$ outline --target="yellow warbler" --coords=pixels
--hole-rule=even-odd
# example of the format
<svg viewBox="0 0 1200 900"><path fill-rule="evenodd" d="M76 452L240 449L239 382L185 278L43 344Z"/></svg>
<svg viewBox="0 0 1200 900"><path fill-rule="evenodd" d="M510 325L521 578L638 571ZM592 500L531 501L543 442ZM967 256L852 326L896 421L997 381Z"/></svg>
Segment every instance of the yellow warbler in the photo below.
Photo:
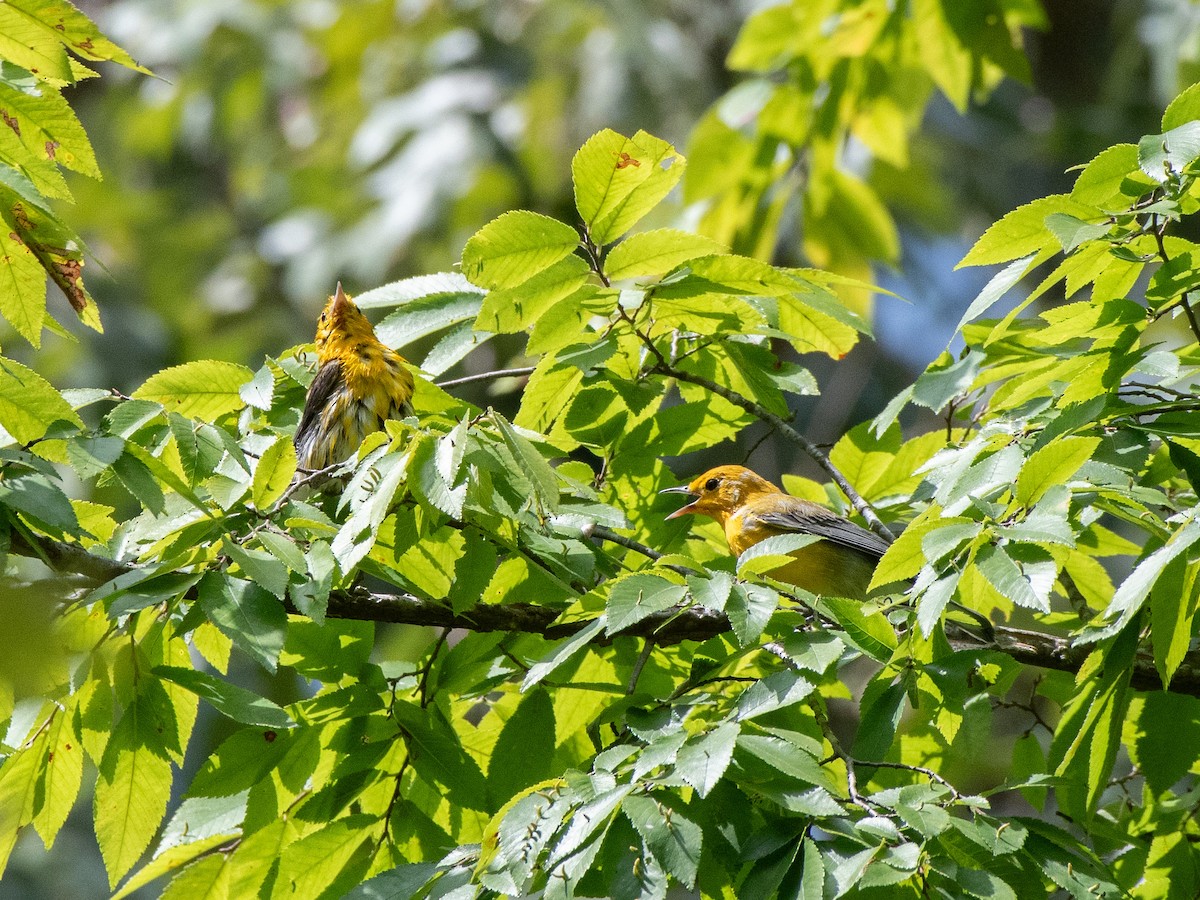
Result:
<svg viewBox="0 0 1200 900"><path fill-rule="evenodd" d="M821 595L864 599L876 564L889 545L882 538L818 504L791 496L747 468L735 465L724 465L709 470L685 486L667 488L665 492L687 494L697 499L665 517L670 519L689 514L710 516L723 527L730 550L737 556L757 543L777 534L812 534L822 539L792 552L793 561L769 573L773 577Z"/></svg>
<svg viewBox="0 0 1200 900"><path fill-rule="evenodd" d="M308 390L303 411L294 439L300 466L310 469L320 469L345 459L354 453L367 435L382 428L387 419L401 418L412 413L413 377L399 354L379 341L369 320L343 291L340 282L321 314L316 335L318 370Z"/></svg>

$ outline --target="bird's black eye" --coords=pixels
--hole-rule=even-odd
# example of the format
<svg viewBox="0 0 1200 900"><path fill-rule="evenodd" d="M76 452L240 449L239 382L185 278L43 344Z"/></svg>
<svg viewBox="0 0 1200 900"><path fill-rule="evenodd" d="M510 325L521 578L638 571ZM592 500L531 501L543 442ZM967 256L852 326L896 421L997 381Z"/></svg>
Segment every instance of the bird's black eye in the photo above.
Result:
<svg viewBox="0 0 1200 900"><path fill-rule="evenodd" d="M716 490L720 483L720 479L715 477L709 479L705 484L705 490L710 491Z"/></svg>

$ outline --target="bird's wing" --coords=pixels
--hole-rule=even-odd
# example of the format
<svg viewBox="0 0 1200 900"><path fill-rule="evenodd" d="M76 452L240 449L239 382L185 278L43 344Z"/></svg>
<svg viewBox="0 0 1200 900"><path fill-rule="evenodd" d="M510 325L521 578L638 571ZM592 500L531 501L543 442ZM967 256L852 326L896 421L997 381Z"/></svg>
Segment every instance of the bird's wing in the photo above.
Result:
<svg viewBox="0 0 1200 900"><path fill-rule="evenodd" d="M754 518L763 525L783 531L811 534L876 558L881 557L890 545L880 537L835 513L816 504L804 503L793 498L786 507L754 512Z"/></svg>
<svg viewBox="0 0 1200 900"><path fill-rule="evenodd" d="M332 359L321 366L309 387L300 422L296 430L297 442L316 426L322 411L327 405L342 379L341 374L341 361Z"/></svg>

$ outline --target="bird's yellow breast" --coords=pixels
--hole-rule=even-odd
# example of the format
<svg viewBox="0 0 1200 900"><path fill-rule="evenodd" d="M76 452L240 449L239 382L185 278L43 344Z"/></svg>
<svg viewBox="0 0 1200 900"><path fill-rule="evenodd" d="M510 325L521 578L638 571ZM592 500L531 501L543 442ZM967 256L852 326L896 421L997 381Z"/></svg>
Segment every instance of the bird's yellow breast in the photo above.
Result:
<svg viewBox="0 0 1200 900"><path fill-rule="evenodd" d="M861 553L823 538L788 554L795 560L768 573L770 577L792 584L819 595L865 599L875 566L875 561ZM742 506L725 521L725 533L731 551L738 556L754 545L772 536L796 532L776 528L762 524L748 507Z"/></svg>

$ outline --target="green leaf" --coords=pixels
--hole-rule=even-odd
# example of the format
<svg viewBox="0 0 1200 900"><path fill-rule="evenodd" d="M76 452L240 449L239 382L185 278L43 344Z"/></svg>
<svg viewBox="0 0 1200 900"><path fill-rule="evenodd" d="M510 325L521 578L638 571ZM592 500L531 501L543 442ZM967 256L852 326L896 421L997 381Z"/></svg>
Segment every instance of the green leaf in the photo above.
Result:
<svg viewBox="0 0 1200 900"><path fill-rule="evenodd" d="M409 759L419 775L431 786L444 791L449 801L467 809L487 810L489 806L486 781L474 759L465 752L457 735L438 707L433 705L423 709L411 703L397 701L390 711L404 735L409 751Z"/></svg>
<svg viewBox="0 0 1200 900"><path fill-rule="evenodd" d="M6 215L0 225L0 256L5 262L0 268L0 314L36 349L41 347L41 333L47 318L46 309L46 274L38 258L22 239L12 224ZM4 385L0 382L0 400L6 399ZM9 368L13 364L5 359L2 366Z"/></svg>
<svg viewBox="0 0 1200 900"><path fill-rule="evenodd" d="M1161 126L1164 131L1168 131L1192 121L1200 120L1200 84L1192 84L1176 96L1168 105L1163 115Z"/></svg>
<svg viewBox="0 0 1200 900"><path fill-rule="evenodd" d="M0 3L0 57L8 60L56 86L72 83L76 80L60 36L39 16L20 9L21 3Z"/></svg>
<svg viewBox="0 0 1200 900"><path fill-rule="evenodd" d="M275 376L271 366L263 365L254 375L252 379L239 388L239 394L248 406L265 411L270 410L274 396L275 386Z"/></svg>
<svg viewBox="0 0 1200 900"><path fill-rule="evenodd" d="M794 705L806 699L814 690L813 684L797 671L791 669L774 673L754 683L742 693L737 702L737 719L742 722L779 709Z"/></svg>
<svg viewBox="0 0 1200 900"><path fill-rule="evenodd" d="M19 829L32 819L39 773L38 768L38 754L34 751L36 744L23 752L11 753L0 768L0 869L5 869L18 837Z"/></svg>
<svg viewBox="0 0 1200 900"><path fill-rule="evenodd" d="M711 731L690 738L678 752L674 772L687 783L693 787L701 798L705 798L714 789L730 763L741 727L738 723L725 721Z"/></svg>
<svg viewBox="0 0 1200 900"><path fill-rule="evenodd" d="M1154 184L1139 171L1138 160L1138 148L1132 144L1125 143L1112 146L1100 152L1080 173L1070 194L1073 200L1099 208L1124 207L1133 199L1148 191Z"/></svg>
<svg viewBox="0 0 1200 900"><path fill-rule="evenodd" d="M748 646L758 640L778 606L781 598L778 592L764 585L736 583L733 587L726 605L726 612L729 617L735 636L741 646Z"/></svg>
<svg viewBox="0 0 1200 900"><path fill-rule="evenodd" d="M407 475L406 456L399 454L385 454L370 469L373 473L367 484L365 468L342 496L356 499L353 510L332 541L330 548L343 573L349 573L366 555L374 544L380 526L400 485Z"/></svg>
<svg viewBox="0 0 1200 900"><path fill-rule="evenodd" d="M1058 787L1057 799L1065 812L1082 823L1090 821L1102 794L1108 786L1120 741L1122 727L1130 701L1130 681L1138 640L1138 628L1132 627L1124 630L1089 655L1080 670L1074 694L1064 706L1051 744L1050 763L1053 773L1064 777L1065 782Z"/></svg>
<svg viewBox="0 0 1200 900"><path fill-rule="evenodd" d="M288 714L276 704L248 690L205 673L186 668L169 666L157 666L153 671L157 675L183 687L209 702L217 710L234 721L248 725L282 729L292 727L296 724Z"/></svg>
<svg viewBox="0 0 1200 900"><path fill-rule="evenodd" d="M547 460L527 437L521 433L501 415L493 413L492 420L500 431L504 444L517 462L523 474L533 489L533 498L542 510L553 513L559 508L559 485L557 476Z"/></svg>
<svg viewBox="0 0 1200 900"><path fill-rule="evenodd" d="M1164 690L1168 689L1173 676L1184 659L1190 644L1192 625L1200 603L1200 566L1188 563L1185 557L1177 556L1164 567L1162 574L1154 583L1150 590L1151 640L1155 662Z"/></svg>
<svg viewBox="0 0 1200 900"><path fill-rule="evenodd" d="M0 426L19 443L25 444L43 438L52 426L61 421L82 430L83 423L78 414L54 387L41 376L25 366L11 359L0 357ZM44 296L44 283L41 289Z"/></svg>
<svg viewBox="0 0 1200 900"><path fill-rule="evenodd" d="M8 0L9 4L23 11L47 33L70 48L71 52L85 59L100 61L111 61L145 74L150 74L148 70L136 63L129 54L107 38L91 20L67 0Z"/></svg>
<svg viewBox="0 0 1200 900"><path fill-rule="evenodd" d="M686 599L687 586L674 583L656 575L636 573L616 581L611 588L606 606L608 620L605 634L611 636L635 624L650 615L670 608Z"/></svg>
<svg viewBox="0 0 1200 900"><path fill-rule="evenodd" d="M604 261L604 272L611 281L639 278L661 277L687 261L701 257L725 253L729 250L718 242L706 236L669 228L662 228L630 235L610 250Z"/></svg>
<svg viewBox="0 0 1200 900"><path fill-rule="evenodd" d="M811 747L770 735L748 734L744 732L737 739L737 755L739 766L750 771L748 767L759 763L746 758L751 756L761 763L772 777L778 774L803 783L837 790L831 774L819 764L820 743L814 741Z"/></svg>
<svg viewBox="0 0 1200 900"><path fill-rule="evenodd" d="M942 613L952 598L959 582L959 573L953 571L930 583L917 597L917 622L923 636L929 638L940 619Z"/></svg>
<svg viewBox="0 0 1200 900"><path fill-rule="evenodd" d="M1031 254L1040 254L1048 249L1058 250L1059 244L1046 224L1047 217L1055 213L1069 214L1084 219L1096 214L1096 209L1074 201L1068 195L1060 194L1037 199L1012 211L988 228L956 268L1008 262Z"/></svg>
<svg viewBox="0 0 1200 900"><path fill-rule="evenodd" d="M966 394L974 383L983 361L983 354L973 347L956 360L947 352L943 352L917 379L912 388L911 400L936 412L941 412L951 400Z"/></svg>
<svg viewBox="0 0 1200 900"><path fill-rule="evenodd" d="M341 897L362 880L368 870L374 850L374 842L370 831L377 821L374 815L352 814L328 824L283 848L279 857L278 876L274 883L278 896L307 897Z"/></svg>
<svg viewBox="0 0 1200 900"><path fill-rule="evenodd" d="M75 694L54 716L45 733L45 738L25 752L35 753L39 760L38 782L32 821L45 846L51 846L75 803L82 783L84 751L74 721L78 708L79 694ZM0 871L5 866L0 858ZM44 745L44 753L38 750Z"/></svg>
<svg viewBox="0 0 1200 900"><path fill-rule="evenodd" d="M60 165L98 179L100 174L91 145L81 124L68 103L57 90L45 85L36 93L19 90L0 80L0 111L9 131L14 132L27 153L44 160L51 165Z"/></svg>
<svg viewBox="0 0 1200 900"><path fill-rule="evenodd" d="M527 692L501 731L491 755L487 775L487 790L494 807L500 806L527 788L551 777L554 773L553 761L556 744L555 711L551 696L541 687Z"/></svg>
<svg viewBox="0 0 1200 900"><path fill-rule="evenodd" d="M541 681L584 649L605 628L606 616L601 615L589 622L575 634L559 643L547 654L528 669L522 682L522 690L526 691Z"/></svg>
<svg viewBox="0 0 1200 900"><path fill-rule="evenodd" d="M480 229L464 246L462 258L462 272L475 284L490 290L516 287L572 254L579 243L579 236L573 228L547 216L522 210L505 213Z"/></svg>
<svg viewBox="0 0 1200 900"><path fill-rule="evenodd" d="M888 662L897 646L895 631L885 617L879 612L864 613L862 604L856 601L842 598L823 598L823 603L845 631L846 636L854 646L879 662L884 663Z"/></svg>
<svg viewBox="0 0 1200 900"><path fill-rule="evenodd" d="M490 332L501 333L518 333L526 330L540 319L550 308L572 296L587 283L590 271L583 259L569 254L515 287L490 291L482 302L474 327Z"/></svg>
<svg viewBox="0 0 1200 900"><path fill-rule="evenodd" d="M856 758L864 760L880 760L885 759L895 737L904 708L906 693L903 681L898 680L893 683L886 670L870 683L862 698L861 705L861 717L852 752Z"/></svg>
<svg viewBox="0 0 1200 900"><path fill-rule="evenodd" d="M256 535L257 539L272 555L286 566L289 571L303 575L307 573L305 555L296 541L286 536L270 531L263 530Z"/></svg>
<svg viewBox="0 0 1200 900"><path fill-rule="evenodd" d="M1192 518L1175 531L1165 544L1140 561L1134 569L1117 589L1103 615L1104 625L1089 625L1077 639L1081 643L1094 641L1110 637L1121 631L1141 609L1147 597L1172 560L1188 550L1200 540L1200 520Z"/></svg>
<svg viewBox="0 0 1200 900"><path fill-rule="evenodd" d="M297 455L291 439L281 435L263 451L256 466L251 489L251 496L255 506L260 511L265 510L283 495L295 475L297 464Z"/></svg>
<svg viewBox="0 0 1200 900"><path fill-rule="evenodd" d="M1064 253L1069 254L1082 244L1106 236L1113 226L1110 222L1090 223L1067 213L1053 213L1046 217L1045 224L1058 240Z"/></svg>
<svg viewBox="0 0 1200 900"><path fill-rule="evenodd" d="M1142 137L1138 144L1138 163L1141 170L1156 181L1162 183L1179 174L1200 157L1200 121L1190 121L1159 135L1149 135Z"/></svg>
<svg viewBox="0 0 1200 900"><path fill-rule="evenodd" d="M1044 586L1044 590L1038 588L1004 548L998 545L984 547L975 560L981 574L1000 594L1019 605L1045 613L1050 613L1049 595L1049 586Z"/></svg>
<svg viewBox="0 0 1200 900"><path fill-rule="evenodd" d="M39 474L0 479L0 504L19 511L49 530L59 534L77 534L80 528L75 510L63 490Z"/></svg>
<svg viewBox="0 0 1200 900"><path fill-rule="evenodd" d="M1014 261L994 275L972 302L961 318L955 330L956 333L961 332L964 326L985 312L1002 297L1028 273L1035 255L1029 254Z"/></svg>
<svg viewBox="0 0 1200 900"><path fill-rule="evenodd" d="M197 589L199 602L208 618L239 647L272 673L276 670L279 653L283 646L287 622L286 612L278 599L259 586L241 579L209 571L200 582Z"/></svg>
<svg viewBox="0 0 1200 900"><path fill-rule="evenodd" d="M686 160L670 144L640 130L632 138L628 138L606 128L585 142L571 162L576 205L591 240L599 246L611 243L626 232L668 194L682 176Z"/></svg>
<svg viewBox="0 0 1200 900"><path fill-rule="evenodd" d="M631 795L622 800L622 810L643 840L645 847L686 890L693 890L701 854L703 834L701 828L677 810L649 796Z"/></svg>
<svg viewBox="0 0 1200 900"><path fill-rule="evenodd" d="M125 451L113 464L112 468L121 483L138 501L147 510L155 515L162 515L165 510L165 499L162 487L148 466L132 449L135 445L126 442Z"/></svg>
<svg viewBox="0 0 1200 900"><path fill-rule="evenodd" d="M198 360L169 368L155 374L133 393L133 398L158 402L166 408L186 417L212 422L224 415L242 409L246 404L240 393L240 388L254 377L254 373L245 366L218 360Z"/></svg>
<svg viewBox="0 0 1200 900"><path fill-rule="evenodd" d="M317 540L311 543L305 558L309 579L298 585L294 583L289 584L289 593L298 610L318 624L324 623L333 578L337 567L337 562L329 545L325 541Z"/></svg>
<svg viewBox="0 0 1200 900"><path fill-rule="evenodd" d="M140 693L125 711L112 733L99 766L94 798L94 825L96 835L112 887L132 868L142 855L161 823L170 794L172 769L170 759L163 745L161 716L163 707L148 693Z"/></svg>
<svg viewBox="0 0 1200 900"><path fill-rule="evenodd" d="M1068 436L1049 443L1030 455L1022 467L1016 482L1016 501L1027 508L1036 503L1049 490L1056 485L1065 484L1085 462L1091 459L1100 443L1100 438Z"/></svg>
<svg viewBox="0 0 1200 900"><path fill-rule="evenodd" d="M730 596L734 581L733 576L726 572L717 571L708 573L704 576L694 575L687 575L687 581L688 591L692 599L697 605L716 612L723 611Z"/></svg>
<svg viewBox="0 0 1200 900"><path fill-rule="evenodd" d="M1152 691L1140 696L1140 702L1131 703L1131 713L1137 709L1127 726L1136 735L1129 743L1134 760L1144 774L1149 789L1156 795L1164 795L1186 774L1195 761L1194 749L1200 738L1200 700L1194 697L1163 691Z"/></svg>
<svg viewBox="0 0 1200 900"><path fill-rule="evenodd" d="M399 307L375 326L376 335L384 343L393 348L401 348L412 342L457 324L473 320L478 313L485 293L458 272L444 272L403 279L360 294L354 300L361 309Z"/></svg>
<svg viewBox="0 0 1200 900"><path fill-rule="evenodd" d="M230 841L236 835L235 831L194 839L189 842L163 849L161 845L156 849L154 857L128 878L120 889L113 894L110 900L122 900L138 889L161 877L191 863L202 856L206 856L215 848ZM171 881L172 888L180 879ZM218 861L224 860L218 854ZM173 823L177 816L172 818Z"/></svg>

